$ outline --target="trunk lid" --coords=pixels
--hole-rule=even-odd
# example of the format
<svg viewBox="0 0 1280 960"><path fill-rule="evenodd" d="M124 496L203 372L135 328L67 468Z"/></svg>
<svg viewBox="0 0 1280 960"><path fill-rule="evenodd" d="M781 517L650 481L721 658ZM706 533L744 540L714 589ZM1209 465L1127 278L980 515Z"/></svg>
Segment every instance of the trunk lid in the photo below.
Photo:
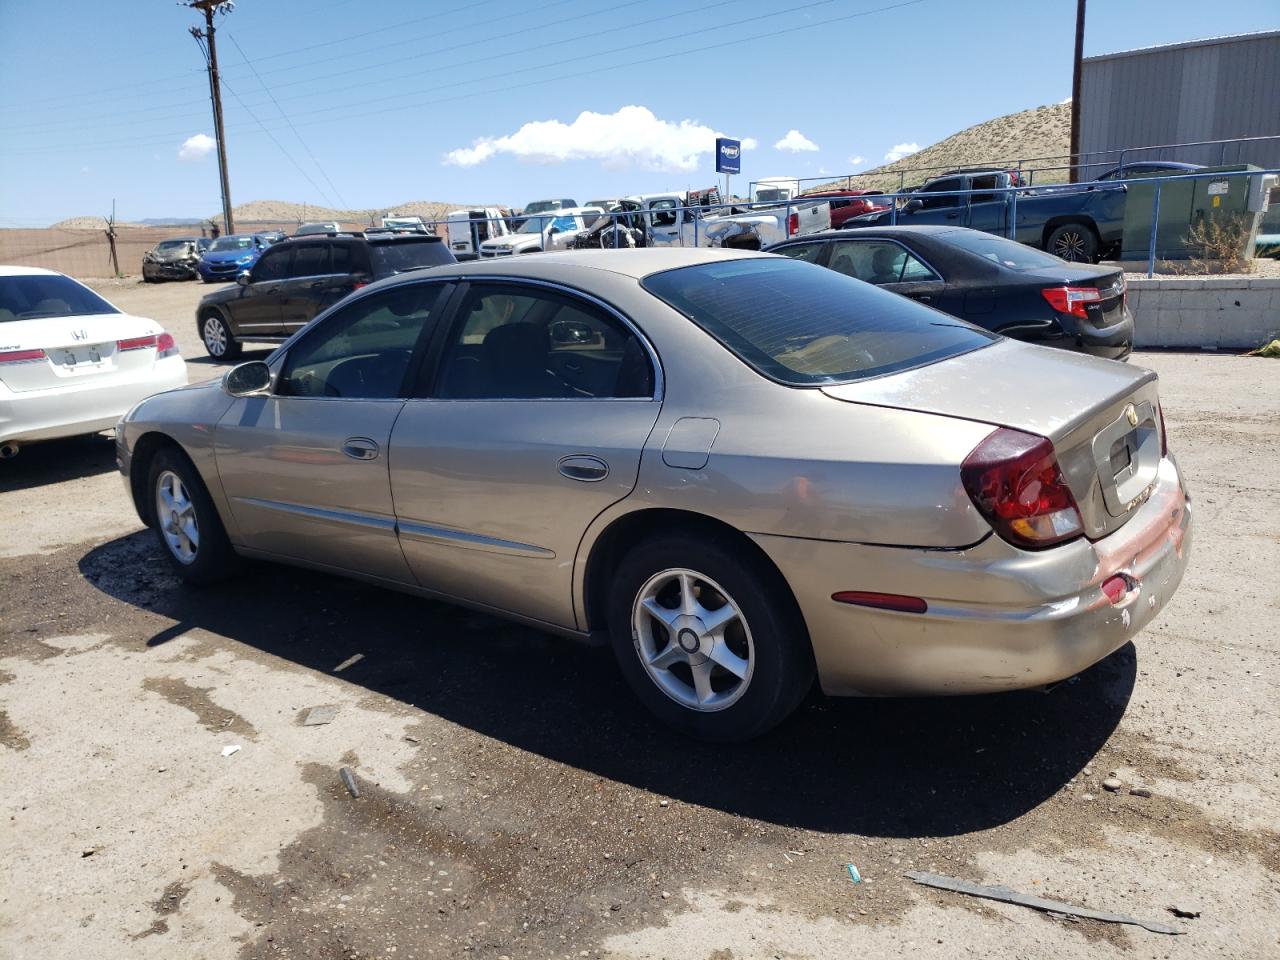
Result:
<svg viewBox="0 0 1280 960"><path fill-rule="evenodd" d="M1047 437L1053 444L1061 470L1080 508L1086 535L1095 540L1118 529L1145 500L1155 479L1161 457L1157 374L1129 364L1099 359L1081 354L1006 340L932 365L861 382L823 387L825 394L841 401L914 410L1007 427Z"/></svg>
<svg viewBox="0 0 1280 960"><path fill-rule="evenodd" d="M1039 283L1044 288L1063 286L1095 288L1099 290L1101 300L1086 304L1086 325L1096 331L1105 330L1123 322L1127 287L1123 272L1119 269L1088 265L1070 264L1059 270L1039 272L1025 275L1030 283Z"/></svg>
<svg viewBox="0 0 1280 960"><path fill-rule="evenodd" d="M156 361L156 348L154 342L148 347L121 349L121 342L137 338L153 337L163 331L153 320L121 314L102 314L75 317L49 317L7 322L0 326L0 352L31 354L29 358L0 364L0 382L14 392L86 385L145 371Z"/></svg>

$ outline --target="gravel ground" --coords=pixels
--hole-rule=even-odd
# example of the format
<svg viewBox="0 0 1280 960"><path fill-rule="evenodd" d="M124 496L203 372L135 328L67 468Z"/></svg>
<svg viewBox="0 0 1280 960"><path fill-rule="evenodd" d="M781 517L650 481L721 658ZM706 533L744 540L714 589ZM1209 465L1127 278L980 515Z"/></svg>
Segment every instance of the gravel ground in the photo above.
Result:
<svg viewBox="0 0 1280 960"><path fill-rule="evenodd" d="M1280 364L1222 355L1143 354L1133 360L1160 371L1171 434L1196 500L1196 552L1180 593L1136 643L1053 691L946 700L808 701L793 720L760 742L731 748L691 744L650 723L624 688L608 654L466 611L312 573L259 565L224 586L196 591L176 584L125 498L107 440L92 438L29 447L0 471L0 860L0 956L27 958L242 958L612 957L630 960L860 956L1273 957L1280 953L1280 615ZM920 868L1179 926L1179 938L1093 921L1076 922L912 885L902 874ZM200 285L99 284L120 307L156 317L178 336L194 380L218 374L199 347L191 314ZM332 723L305 725L308 709L336 706ZM1166 909L1177 902L1200 910L1199 919L1177 919ZM350 769L359 797L344 788L339 768ZM845 864L856 863L865 882L851 883Z"/></svg>

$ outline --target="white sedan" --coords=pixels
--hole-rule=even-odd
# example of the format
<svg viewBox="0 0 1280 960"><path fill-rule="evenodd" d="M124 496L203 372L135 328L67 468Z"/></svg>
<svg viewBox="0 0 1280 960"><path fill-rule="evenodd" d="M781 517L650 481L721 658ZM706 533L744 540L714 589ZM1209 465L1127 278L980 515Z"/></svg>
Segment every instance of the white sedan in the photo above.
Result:
<svg viewBox="0 0 1280 960"><path fill-rule="evenodd" d="M16 456L21 443L93 433L114 427L121 415L146 396L188 383L186 369L173 337L153 320L125 314L89 288L64 275L35 267L0 266L0 459Z"/></svg>

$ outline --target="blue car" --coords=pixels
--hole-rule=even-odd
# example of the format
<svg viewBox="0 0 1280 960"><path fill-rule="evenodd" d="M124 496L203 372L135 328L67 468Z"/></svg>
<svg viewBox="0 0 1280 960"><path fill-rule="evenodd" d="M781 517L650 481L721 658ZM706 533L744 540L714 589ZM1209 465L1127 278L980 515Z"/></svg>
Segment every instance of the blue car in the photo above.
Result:
<svg viewBox="0 0 1280 960"><path fill-rule="evenodd" d="M251 268L261 254L270 244L266 239L252 234L222 236L214 241L204 252L197 266L197 271L204 282L210 283L235 279L240 273Z"/></svg>

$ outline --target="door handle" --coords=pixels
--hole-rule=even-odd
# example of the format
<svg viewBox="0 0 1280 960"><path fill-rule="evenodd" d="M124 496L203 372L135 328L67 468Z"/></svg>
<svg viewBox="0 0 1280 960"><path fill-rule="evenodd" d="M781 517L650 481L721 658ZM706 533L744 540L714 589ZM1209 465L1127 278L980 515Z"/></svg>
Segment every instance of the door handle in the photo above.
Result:
<svg viewBox="0 0 1280 960"><path fill-rule="evenodd" d="M315 281L309 284L311 289L318 289L324 285L324 281Z"/></svg>
<svg viewBox="0 0 1280 960"><path fill-rule="evenodd" d="M596 482L604 480L608 476L609 470L608 464L598 457L586 455L573 455L562 458L559 462L559 472L567 478L584 482Z"/></svg>
<svg viewBox="0 0 1280 960"><path fill-rule="evenodd" d="M370 438L356 437L346 439L342 446L342 452L349 457L359 460L372 460L378 456L378 444Z"/></svg>

